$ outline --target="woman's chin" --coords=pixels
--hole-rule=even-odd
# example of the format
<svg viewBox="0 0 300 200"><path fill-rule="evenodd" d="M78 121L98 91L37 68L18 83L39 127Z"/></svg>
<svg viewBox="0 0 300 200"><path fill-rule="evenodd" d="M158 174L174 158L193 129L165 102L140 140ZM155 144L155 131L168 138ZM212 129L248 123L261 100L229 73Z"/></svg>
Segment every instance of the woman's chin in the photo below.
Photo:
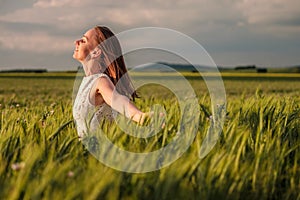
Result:
<svg viewBox="0 0 300 200"><path fill-rule="evenodd" d="M76 52L74 52L72 57L76 60L79 61L80 61L80 60L77 55Z"/></svg>

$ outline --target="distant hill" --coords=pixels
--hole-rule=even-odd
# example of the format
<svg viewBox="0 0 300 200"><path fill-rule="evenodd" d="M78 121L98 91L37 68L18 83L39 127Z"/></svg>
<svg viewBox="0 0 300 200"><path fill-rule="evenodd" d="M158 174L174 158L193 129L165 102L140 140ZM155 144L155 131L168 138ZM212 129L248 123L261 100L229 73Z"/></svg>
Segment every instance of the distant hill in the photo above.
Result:
<svg viewBox="0 0 300 200"><path fill-rule="evenodd" d="M272 68L270 70L270 72L274 72L275 73L279 72L280 73L300 73L300 66L292 66L288 67L274 68Z"/></svg>
<svg viewBox="0 0 300 200"><path fill-rule="evenodd" d="M140 66L139 67L134 69L134 71L149 71L168 72L176 71L185 72L197 72L199 68L202 71L210 71L215 68L209 66L199 65L194 66L190 64L183 64L171 63L159 62L157 63L153 63ZM198 69L194 68L197 67L197 68Z"/></svg>
<svg viewBox="0 0 300 200"><path fill-rule="evenodd" d="M192 65L190 64L183 64L171 63L159 62L157 63L153 63L140 66L139 67L134 69L134 71L146 71L167 72L175 71L186 72L197 72L199 70L204 71L202 72L208 71L212 71L213 67L201 65L196 65L196 66L198 70ZM218 70L221 72L238 72L243 71L241 72L261 73L265 73L269 72L278 73L300 73L300 66L295 66L278 68L278 67L274 68L270 67L258 67L255 65L239 65L241 66L237 66L233 67L231 66L227 67L223 66L218 66Z"/></svg>

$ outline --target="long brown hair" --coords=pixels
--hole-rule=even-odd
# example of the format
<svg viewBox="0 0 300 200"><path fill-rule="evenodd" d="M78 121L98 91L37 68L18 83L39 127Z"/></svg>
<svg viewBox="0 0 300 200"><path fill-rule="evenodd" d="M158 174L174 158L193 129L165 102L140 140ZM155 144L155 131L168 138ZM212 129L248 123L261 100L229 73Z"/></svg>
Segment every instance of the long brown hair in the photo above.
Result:
<svg viewBox="0 0 300 200"><path fill-rule="evenodd" d="M102 52L101 54L100 63L105 69L104 73L108 75L113 83L116 87L117 91L122 94L125 95L133 100L138 97L138 96L134 88L130 78L127 72L127 70L122 53L121 47L119 42L117 38L109 28L104 26L96 26L94 28L96 32L96 40Z"/></svg>

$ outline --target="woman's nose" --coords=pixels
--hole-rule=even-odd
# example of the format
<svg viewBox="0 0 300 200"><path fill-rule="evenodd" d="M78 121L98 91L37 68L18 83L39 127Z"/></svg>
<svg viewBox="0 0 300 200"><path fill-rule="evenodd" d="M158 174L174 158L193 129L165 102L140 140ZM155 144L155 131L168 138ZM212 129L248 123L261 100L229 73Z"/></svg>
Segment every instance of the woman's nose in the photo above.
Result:
<svg viewBox="0 0 300 200"><path fill-rule="evenodd" d="M78 39L74 41L75 46L76 45L79 45L80 43L80 39Z"/></svg>

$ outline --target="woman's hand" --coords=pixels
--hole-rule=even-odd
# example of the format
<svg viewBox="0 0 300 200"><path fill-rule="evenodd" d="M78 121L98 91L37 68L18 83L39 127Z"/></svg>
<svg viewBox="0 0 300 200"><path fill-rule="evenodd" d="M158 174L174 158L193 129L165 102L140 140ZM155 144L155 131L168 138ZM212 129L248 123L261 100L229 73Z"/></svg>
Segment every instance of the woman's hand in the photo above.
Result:
<svg viewBox="0 0 300 200"><path fill-rule="evenodd" d="M141 119L139 123L141 125L147 125L151 120L152 119L156 116L153 115L155 114L154 111L150 111L150 112L143 113ZM157 121L161 122L160 128L162 128L162 130L165 126L165 114L162 112L161 111L158 115L159 118L164 118L162 119L158 119Z"/></svg>

